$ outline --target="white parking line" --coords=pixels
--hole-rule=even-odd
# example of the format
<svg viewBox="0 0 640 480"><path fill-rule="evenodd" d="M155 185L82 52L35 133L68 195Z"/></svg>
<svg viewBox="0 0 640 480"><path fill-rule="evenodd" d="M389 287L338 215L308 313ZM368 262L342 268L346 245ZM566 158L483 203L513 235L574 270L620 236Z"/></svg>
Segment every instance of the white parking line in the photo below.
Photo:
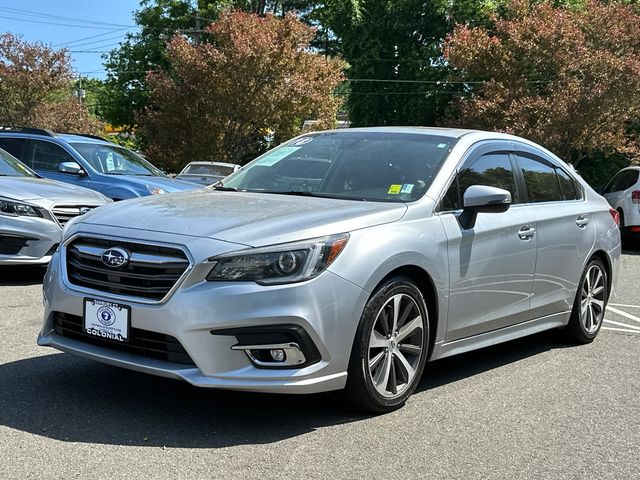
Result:
<svg viewBox="0 0 640 480"><path fill-rule="evenodd" d="M608 306L607 309L617 314L629 319L637 322L640 323L640 317L635 316L610 306Z"/></svg>
<svg viewBox="0 0 640 480"><path fill-rule="evenodd" d="M631 330L619 328L605 327L601 327L602 330L616 331L621 332L632 333L636 334L640 334L640 332L636 330Z"/></svg>
<svg viewBox="0 0 640 480"><path fill-rule="evenodd" d="M618 326L624 327L638 332L639 334L640 332L640 327L636 327L636 326L614 321L606 319L604 319L603 322Z"/></svg>
<svg viewBox="0 0 640 480"><path fill-rule="evenodd" d="M617 307L636 308L640 309L640 305L619 304L614 303L610 303L607 305Z"/></svg>

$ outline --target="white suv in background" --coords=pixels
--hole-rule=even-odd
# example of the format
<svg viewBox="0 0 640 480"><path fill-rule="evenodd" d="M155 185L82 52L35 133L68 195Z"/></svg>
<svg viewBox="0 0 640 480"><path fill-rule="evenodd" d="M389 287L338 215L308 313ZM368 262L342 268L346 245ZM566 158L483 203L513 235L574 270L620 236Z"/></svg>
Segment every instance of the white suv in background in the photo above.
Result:
<svg viewBox="0 0 640 480"><path fill-rule="evenodd" d="M620 227L622 232L626 234L631 234L636 237L640 237L640 167L628 167L618 172L612 179L605 188L603 195L608 201L612 207L618 211L620 215Z"/></svg>

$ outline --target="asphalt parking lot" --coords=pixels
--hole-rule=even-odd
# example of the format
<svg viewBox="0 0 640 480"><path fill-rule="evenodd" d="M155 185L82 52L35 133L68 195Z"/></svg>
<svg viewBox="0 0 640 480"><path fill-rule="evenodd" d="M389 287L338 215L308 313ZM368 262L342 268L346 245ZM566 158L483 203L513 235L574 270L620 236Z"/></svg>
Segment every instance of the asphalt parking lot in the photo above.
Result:
<svg viewBox="0 0 640 480"><path fill-rule="evenodd" d="M616 297L611 299L603 330L593 344L578 347L567 344L558 332L550 332L429 364L418 390L402 410L379 417L361 416L346 408L340 395L282 396L199 390L178 382L114 368L34 345L41 321L41 269L0 268L0 479L48 478L252 478L269 479L292 478L386 478L639 478L640 462L640 250L636 245L624 253Z"/></svg>

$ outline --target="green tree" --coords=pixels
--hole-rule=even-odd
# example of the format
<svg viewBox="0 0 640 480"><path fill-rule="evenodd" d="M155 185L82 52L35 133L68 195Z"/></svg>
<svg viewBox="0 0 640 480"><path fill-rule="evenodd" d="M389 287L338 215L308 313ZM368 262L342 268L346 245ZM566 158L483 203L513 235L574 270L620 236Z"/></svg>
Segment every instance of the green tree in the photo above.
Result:
<svg viewBox="0 0 640 480"><path fill-rule="evenodd" d="M482 83L476 84L469 83L469 94L462 99L449 123L476 128L505 131L529 138L549 148L576 166L595 152L600 152L606 158L617 153L635 157L639 151L637 138L629 134L630 125L640 110L640 17L631 7L613 3L608 5L592 0L587 0L583 8L554 8L549 2L533 5L525 1L514 2L510 7L506 19L498 20L493 31L480 27L458 26L446 42L446 57L455 70L455 79Z"/></svg>
<svg viewBox="0 0 640 480"><path fill-rule="evenodd" d="M339 101L331 94L342 79L343 62L309 52L308 46L313 36L313 30L289 13L282 19L269 15L264 17L240 12L226 12L208 30L212 43L195 43L180 35L175 36L168 45L167 56L170 70L151 73L147 78L151 91L150 103L138 117L139 132L150 142L147 151L150 157L168 169L176 169L193 160L215 160L239 163L258 152L266 136L273 136L276 142L289 138L299 132L303 119L319 119L318 128L333 126Z"/></svg>
<svg viewBox="0 0 640 480"><path fill-rule="evenodd" d="M31 126L61 131L88 133L98 133L101 125L73 95L73 76L68 55L64 50L55 50L39 42L29 43L10 33L0 34L0 124L11 125Z"/></svg>

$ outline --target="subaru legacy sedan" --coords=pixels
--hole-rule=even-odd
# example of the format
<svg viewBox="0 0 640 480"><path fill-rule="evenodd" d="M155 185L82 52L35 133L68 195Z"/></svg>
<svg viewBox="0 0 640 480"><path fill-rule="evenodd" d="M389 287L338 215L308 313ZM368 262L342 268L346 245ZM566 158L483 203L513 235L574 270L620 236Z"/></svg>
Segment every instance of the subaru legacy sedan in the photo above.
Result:
<svg viewBox="0 0 640 480"><path fill-rule="evenodd" d="M16 265L21 264L46 265L61 241L63 228L70 219L83 214L95 208L111 202L108 198L94 191L42 178L7 152L0 148L0 265Z"/></svg>
<svg viewBox="0 0 640 480"><path fill-rule="evenodd" d="M386 412L402 406L418 383L427 362L558 327L575 343L591 343L599 332L619 264L620 238L617 213L558 157L532 142L510 135L466 130L425 128L364 128L304 134L268 152L214 186L199 192L148 197L105 207L71 221L44 281L45 317L37 343L108 364L185 381L200 387L298 394L345 389L356 405L371 412Z"/></svg>

